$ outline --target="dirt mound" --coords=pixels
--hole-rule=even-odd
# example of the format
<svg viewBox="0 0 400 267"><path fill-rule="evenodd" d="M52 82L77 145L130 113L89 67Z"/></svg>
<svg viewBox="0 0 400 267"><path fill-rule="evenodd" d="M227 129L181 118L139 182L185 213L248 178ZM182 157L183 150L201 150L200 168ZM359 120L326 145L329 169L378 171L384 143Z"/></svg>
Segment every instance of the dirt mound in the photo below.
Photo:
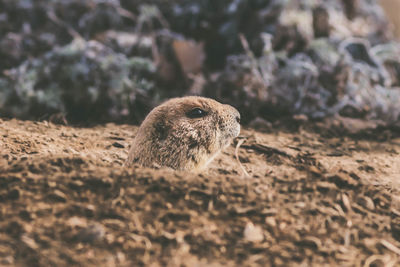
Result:
<svg viewBox="0 0 400 267"><path fill-rule="evenodd" d="M249 176L245 175L235 159L235 146L231 147L214 162L208 172L199 175L163 169L126 168L122 166L137 127L111 124L89 128L76 128L40 122L0 121L0 202L0 265L19 266L148 266L250 266L259 265L292 266L296 265L389 266L400 264L400 201L396 196L399 187L396 175L400 172L400 138L392 132L385 132L378 141L373 134L338 135L329 131L304 130L303 125L289 131L286 127L275 127L266 132L243 131L244 142L239 150L238 156Z"/></svg>

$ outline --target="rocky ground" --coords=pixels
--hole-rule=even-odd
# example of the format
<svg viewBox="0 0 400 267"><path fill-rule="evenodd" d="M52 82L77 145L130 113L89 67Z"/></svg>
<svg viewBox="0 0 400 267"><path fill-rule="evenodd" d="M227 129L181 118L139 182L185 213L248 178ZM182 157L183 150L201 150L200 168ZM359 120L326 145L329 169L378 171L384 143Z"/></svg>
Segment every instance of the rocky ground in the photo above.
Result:
<svg viewBox="0 0 400 267"><path fill-rule="evenodd" d="M352 266L396 266L400 264L400 201L399 197L400 149L400 133L394 129L362 130L350 133L339 124L331 123L330 127L301 121L279 123L256 130L244 129L240 138L245 142L237 149L238 162L235 156L236 143L213 162L208 172L197 174L166 169L126 168L123 164L137 126L109 124L83 128L58 125L51 123L0 119L0 266L266 266L320 266L329 265Z"/></svg>

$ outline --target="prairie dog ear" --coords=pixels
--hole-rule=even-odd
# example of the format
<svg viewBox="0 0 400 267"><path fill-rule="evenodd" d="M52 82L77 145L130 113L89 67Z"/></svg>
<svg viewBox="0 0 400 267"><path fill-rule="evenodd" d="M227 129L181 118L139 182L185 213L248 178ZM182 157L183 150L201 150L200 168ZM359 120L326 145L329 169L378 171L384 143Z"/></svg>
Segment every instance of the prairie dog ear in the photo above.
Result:
<svg viewBox="0 0 400 267"><path fill-rule="evenodd" d="M164 115L163 115L158 118L154 125L154 134L156 135L157 139L161 141L166 139L170 130L170 126L167 123L166 119Z"/></svg>

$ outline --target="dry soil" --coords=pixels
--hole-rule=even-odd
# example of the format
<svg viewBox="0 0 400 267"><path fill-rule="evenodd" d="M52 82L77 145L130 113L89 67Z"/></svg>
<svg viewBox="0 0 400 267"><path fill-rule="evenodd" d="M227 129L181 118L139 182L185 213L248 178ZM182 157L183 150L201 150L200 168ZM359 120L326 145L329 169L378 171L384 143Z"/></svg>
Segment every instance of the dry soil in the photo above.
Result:
<svg viewBox="0 0 400 267"><path fill-rule="evenodd" d="M64 126L51 123L0 119L0 266L271 266L398 266L400 262L400 201L398 197L400 165L400 134L392 130L378 129L349 133L336 124L336 129L300 121L295 121L285 125L276 124L262 131L243 130L240 139L245 141L237 151L242 167L235 158L235 145L238 140L214 161L207 172L196 174L165 169L149 169L136 166L129 169L123 166L130 143L137 130L135 126L110 124L85 128Z"/></svg>

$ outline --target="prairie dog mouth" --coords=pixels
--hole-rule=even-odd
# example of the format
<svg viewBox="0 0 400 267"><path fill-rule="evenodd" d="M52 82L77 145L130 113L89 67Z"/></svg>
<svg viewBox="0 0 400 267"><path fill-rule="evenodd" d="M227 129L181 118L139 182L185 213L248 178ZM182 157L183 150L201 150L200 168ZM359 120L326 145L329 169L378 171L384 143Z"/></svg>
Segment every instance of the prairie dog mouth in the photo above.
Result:
<svg viewBox="0 0 400 267"><path fill-rule="evenodd" d="M238 137L240 133L240 129L241 127L239 123L238 123L223 135L222 142L221 141L222 145L221 147L224 148L228 147L232 142L234 138Z"/></svg>
<svg viewBox="0 0 400 267"><path fill-rule="evenodd" d="M239 123L238 123L233 132L233 136L234 134L233 138L235 138L239 136L241 127Z"/></svg>
<svg viewBox="0 0 400 267"><path fill-rule="evenodd" d="M231 139L235 138L239 136L241 127L239 123L236 124L231 128L227 134L228 139L229 138L233 138Z"/></svg>

